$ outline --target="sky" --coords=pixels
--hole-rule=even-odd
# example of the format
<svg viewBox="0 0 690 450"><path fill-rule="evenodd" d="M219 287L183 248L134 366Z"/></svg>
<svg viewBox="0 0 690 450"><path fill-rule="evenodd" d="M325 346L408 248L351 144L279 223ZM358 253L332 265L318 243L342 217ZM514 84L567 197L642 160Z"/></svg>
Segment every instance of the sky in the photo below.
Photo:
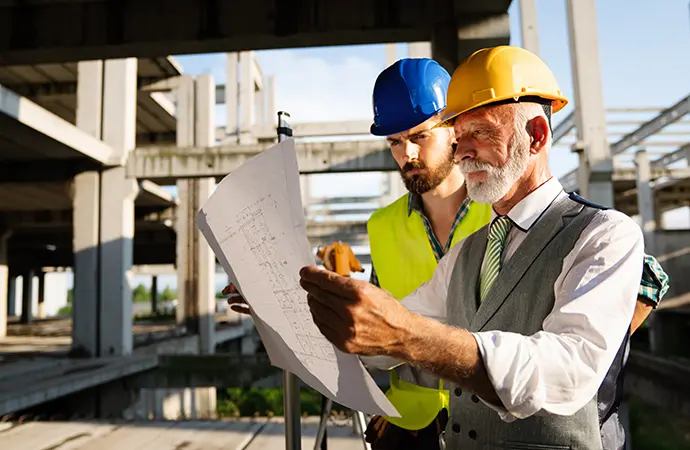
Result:
<svg viewBox="0 0 690 450"><path fill-rule="evenodd" d="M690 11L688 0L599 0L597 4L597 28L599 39L599 56L605 104L606 108L637 107L669 107L687 95L690 90ZM276 79L276 109L290 112L293 122L327 122L349 120L371 120L371 93L377 74L385 68L385 45L369 45L262 51L256 52L264 76L274 75ZM554 126L571 112L574 104L565 1L537 0L540 56L552 70L563 92L571 101L567 108L553 116ZM369 195L380 186L378 174L316 176L312 178L311 189L315 196ZM225 54L175 56L187 74L212 74L217 84L225 84ZM578 161L567 145L553 148L550 160L552 172L558 177L576 167ZM521 45L518 0L514 0L510 9L511 45ZM649 120L655 113L609 113L608 120ZM687 226L690 214L687 210L673 212L667 218L672 226ZM221 105L216 108L217 125L225 125L225 108ZM635 126L611 126L608 131L622 134L633 130ZM162 277L159 282L160 290L166 285L176 286L174 277ZM675 146L664 147L649 147L650 152L674 150ZM398 44L398 57L406 57L406 45ZM688 137L658 137L658 141L677 141ZM674 130L690 130L689 123L668 128ZM143 277L137 277L136 283L149 281ZM631 160L632 151L620 163Z"/></svg>

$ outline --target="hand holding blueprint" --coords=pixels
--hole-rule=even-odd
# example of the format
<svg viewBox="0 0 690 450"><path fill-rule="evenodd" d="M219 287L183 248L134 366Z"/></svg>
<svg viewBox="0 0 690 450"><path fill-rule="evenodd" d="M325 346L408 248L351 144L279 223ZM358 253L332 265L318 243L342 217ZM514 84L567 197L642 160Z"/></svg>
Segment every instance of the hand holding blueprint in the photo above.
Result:
<svg viewBox="0 0 690 450"><path fill-rule="evenodd" d="M338 403L358 411L387 416L399 417L398 413L379 388L356 356L342 353L326 340L313 322L307 302L307 293L299 286L299 271L303 266L316 264L308 240L300 192L298 167L293 138L274 146L248 161L238 169L223 179L197 216L197 225L226 272L233 280L252 310L255 323L273 365L293 373L307 384Z"/></svg>

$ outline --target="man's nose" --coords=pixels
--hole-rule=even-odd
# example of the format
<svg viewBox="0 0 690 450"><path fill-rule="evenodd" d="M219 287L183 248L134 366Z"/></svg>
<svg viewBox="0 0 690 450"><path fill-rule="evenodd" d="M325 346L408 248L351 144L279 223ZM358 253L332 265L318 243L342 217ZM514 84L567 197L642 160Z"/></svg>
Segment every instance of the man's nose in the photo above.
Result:
<svg viewBox="0 0 690 450"><path fill-rule="evenodd" d="M476 156L476 152L471 146L457 142L456 145L454 157L455 161L460 161L464 159L474 159Z"/></svg>
<svg viewBox="0 0 690 450"><path fill-rule="evenodd" d="M404 154L406 158L409 162L409 160L417 159L419 155L419 146L409 141L405 141L402 145L404 146Z"/></svg>

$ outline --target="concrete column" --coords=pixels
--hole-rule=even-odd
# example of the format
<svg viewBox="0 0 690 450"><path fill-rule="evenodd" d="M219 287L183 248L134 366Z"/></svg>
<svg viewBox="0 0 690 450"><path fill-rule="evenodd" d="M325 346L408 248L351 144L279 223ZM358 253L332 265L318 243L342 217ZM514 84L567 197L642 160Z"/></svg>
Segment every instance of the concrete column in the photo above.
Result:
<svg viewBox="0 0 690 450"><path fill-rule="evenodd" d="M581 186L584 196L597 203L607 206L614 206L613 187L611 179L613 163L607 140L605 115L599 59L595 0L566 0L571 61L573 76L576 133L579 147L583 149L587 157L589 172L587 187Z"/></svg>
<svg viewBox="0 0 690 450"><path fill-rule="evenodd" d="M9 276L8 259L8 246L10 234L5 232L3 235L0 235L0 339L7 335L7 320L11 305L14 299L10 297L10 293L9 284L12 280Z"/></svg>
<svg viewBox="0 0 690 450"><path fill-rule="evenodd" d="M387 43L389 44L385 44L385 56L386 60L385 64L387 68L398 60L396 44L394 43Z"/></svg>
<svg viewBox="0 0 690 450"><path fill-rule="evenodd" d="M33 283L34 271L31 269L23 272L22 275L22 311L20 319L20 323L25 324L30 324L33 320L33 301Z"/></svg>
<svg viewBox="0 0 690 450"><path fill-rule="evenodd" d="M239 58L238 53L234 52L226 54L226 75L225 94L226 116L226 135L237 135L238 129L238 74Z"/></svg>
<svg viewBox="0 0 690 450"><path fill-rule="evenodd" d="M655 218L655 208L652 189L650 184L651 178L651 168L649 159L646 150L638 150L635 155L636 171L636 180L638 207L641 220L641 229L646 233L654 231L656 227Z"/></svg>
<svg viewBox="0 0 690 450"><path fill-rule="evenodd" d="M255 91L255 101L256 119L256 123L260 125L267 123L265 103L265 92L263 88Z"/></svg>
<svg viewBox="0 0 690 450"><path fill-rule="evenodd" d="M193 303L189 303L192 295L191 284L193 277L193 261L191 256L193 252L192 239L189 238L192 228L190 228L193 213L190 209L191 188L195 180L177 180L177 191L179 202L176 212L177 217L176 224L176 262L178 285L178 301L176 311L176 318L178 325L190 327L194 324L187 324L187 316L194 316ZM194 145L194 101L195 93L193 76L181 76L177 91L177 147L190 147Z"/></svg>
<svg viewBox="0 0 690 450"><path fill-rule="evenodd" d="M414 42L412 43L408 43L408 56L411 58L431 58L431 46L430 42Z"/></svg>
<svg viewBox="0 0 690 450"><path fill-rule="evenodd" d="M205 179L179 180L177 184L179 200L177 226L177 251L178 299L177 320L179 324L184 324L193 332L199 332L202 353L212 353L215 346L215 323L213 315L215 311L214 283L215 279L215 257L195 225L195 216L205 200L210 196L215 181L211 178ZM178 146L209 145L213 137L213 113L215 101L215 88L211 76L202 76L195 82L192 77L183 77L178 90Z"/></svg>
<svg viewBox="0 0 690 450"><path fill-rule="evenodd" d="M132 299L131 290L134 225L134 202L139 192L138 181L126 177L125 168L121 166L102 171L102 185L108 188L101 191L100 262L100 306L99 313L100 355L104 356L132 354ZM137 58L105 61L104 68L103 122L103 140L113 148L123 162L128 154L135 146L136 134L137 64Z"/></svg>
<svg viewBox="0 0 690 450"><path fill-rule="evenodd" d="M37 303L37 317L42 319L46 317L45 310L45 276L46 276L45 272L41 270L37 273L38 283L37 289L38 289L37 298L38 302Z"/></svg>
<svg viewBox="0 0 690 450"><path fill-rule="evenodd" d="M213 354L215 349L215 256L197 228L195 222L196 214L211 193L214 185L213 177L204 179L179 180L177 184L178 188L179 204L177 211L177 253L178 297L177 320L179 324L184 324L188 330L199 334L199 354ZM189 145L207 146L212 144L214 136L215 85L212 76L204 75L195 80L189 76L183 76L178 89L178 146ZM216 388L195 389L193 415L197 413L202 417L214 417L216 409Z"/></svg>
<svg viewBox="0 0 690 450"><path fill-rule="evenodd" d="M100 302L99 278L100 226L100 191L101 181L99 172L92 171L78 174L73 180L72 189L73 223L74 279L72 314L72 348L91 356L96 356L98 352L98 306ZM76 126L97 138L102 139L103 85L103 61L87 61L78 63Z"/></svg>
<svg viewBox="0 0 690 450"><path fill-rule="evenodd" d="M239 100L240 122L239 128L240 138L240 143L253 143L252 129L254 113L254 94L255 92L252 65L253 65L253 52L241 52L239 56L240 63L239 92Z"/></svg>
<svg viewBox="0 0 690 450"><path fill-rule="evenodd" d="M12 317L16 316L16 286L17 276L11 273L8 275L7 292L8 305L7 308L7 316Z"/></svg>
<svg viewBox="0 0 690 450"><path fill-rule="evenodd" d="M305 210L309 207L311 200L310 178L308 174L304 174L299 176L300 182L300 188L303 207L305 208Z"/></svg>
<svg viewBox="0 0 690 450"><path fill-rule="evenodd" d="M91 356L97 356L97 339L98 306L100 297L99 282L99 265L100 239L99 235L100 219L100 174L96 172L85 172L77 175L73 182L73 239L74 261L74 279L72 313L72 348L80 350Z"/></svg>
<svg viewBox="0 0 690 450"><path fill-rule="evenodd" d="M194 225L193 231L196 236L197 245L196 247L197 271L196 275L198 278L195 295L199 304L199 316L200 354L214 354L215 347L215 256L199 231ZM214 134L215 84L211 75L200 75L196 82L196 112L195 117L196 139L196 146L213 146ZM211 194L215 183L213 178L196 179L195 205L193 210L194 216Z"/></svg>
<svg viewBox="0 0 690 450"><path fill-rule="evenodd" d="M151 294L151 312L152 314L156 314L158 307L158 277L154 275L153 277L152 275Z"/></svg>
<svg viewBox="0 0 690 450"><path fill-rule="evenodd" d="M539 54L538 21L537 6L536 4L537 0L519 0L521 31L522 47L537 55Z"/></svg>
<svg viewBox="0 0 690 450"><path fill-rule="evenodd" d="M276 123L277 112L278 112L275 105L276 101L276 93L275 76L268 76L265 83L266 107L267 119L267 123L274 124Z"/></svg>

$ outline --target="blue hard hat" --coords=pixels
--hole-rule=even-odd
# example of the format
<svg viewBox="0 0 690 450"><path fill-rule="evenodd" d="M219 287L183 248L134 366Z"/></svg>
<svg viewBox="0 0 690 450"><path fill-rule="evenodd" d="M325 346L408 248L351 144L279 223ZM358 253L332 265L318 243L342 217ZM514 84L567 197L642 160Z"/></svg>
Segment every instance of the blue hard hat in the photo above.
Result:
<svg viewBox="0 0 690 450"><path fill-rule="evenodd" d="M385 136L402 132L421 124L444 109L446 105L446 94L451 77L447 71L436 61L426 58L405 58L396 62L379 74L374 86L373 97L374 122L369 129L374 136Z"/></svg>

